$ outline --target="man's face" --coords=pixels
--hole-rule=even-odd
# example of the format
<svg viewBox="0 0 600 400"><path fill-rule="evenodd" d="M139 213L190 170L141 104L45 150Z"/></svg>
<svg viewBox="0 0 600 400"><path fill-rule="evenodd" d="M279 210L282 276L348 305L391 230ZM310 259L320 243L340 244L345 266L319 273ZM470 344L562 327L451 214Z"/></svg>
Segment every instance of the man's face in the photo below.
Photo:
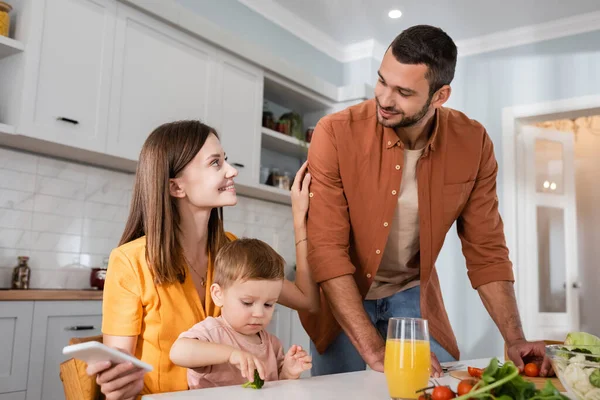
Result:
<svg viewBox="0 0 600 400"><path fill-rule="evenodd" d="M429 93L429 83L425 76L428 70L427 66L423 64L401 64L393 55L389 48L383 59L378 73L379 77L375 89L375 96L377 104L378 122L387 127L396 128L409 127L415 125L426 115L430 108L432 99Z"/></svg>

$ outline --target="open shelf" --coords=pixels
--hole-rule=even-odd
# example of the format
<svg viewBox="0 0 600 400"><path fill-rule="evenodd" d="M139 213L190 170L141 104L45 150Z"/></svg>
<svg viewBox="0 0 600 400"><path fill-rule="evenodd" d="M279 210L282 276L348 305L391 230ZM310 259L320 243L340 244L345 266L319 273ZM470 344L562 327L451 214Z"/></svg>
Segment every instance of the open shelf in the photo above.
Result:
<svg viewBox="0 0 600 400"><path fill-rule="evenodd" d="M0 59L13 55L17 53L23 52L25 48L23 43L7 37L0 35Z"/></svg>
<svg viewBox="0 0 600 400"><path fill-rule="evenodd" d="M262 138L262 147L279 153L299 158L306 158L308 150L309 144L294 137L286 135L276 131L263 127L261 128Z"/></svg>
<svg viewBox="0 0 600 400"><path fill-rule="evenodd" d="M262 184L252 185L245 185L236 183L236 190L238 194L245 196L287 205L291 204L291 196L290 191Z"/></svg>
<svg viewBox="0 0 600 400"><path fill-rule="evenodd" d="M14 126L9 125L0 123L0 133L9 134L15 134L16 130Z"/></svg>

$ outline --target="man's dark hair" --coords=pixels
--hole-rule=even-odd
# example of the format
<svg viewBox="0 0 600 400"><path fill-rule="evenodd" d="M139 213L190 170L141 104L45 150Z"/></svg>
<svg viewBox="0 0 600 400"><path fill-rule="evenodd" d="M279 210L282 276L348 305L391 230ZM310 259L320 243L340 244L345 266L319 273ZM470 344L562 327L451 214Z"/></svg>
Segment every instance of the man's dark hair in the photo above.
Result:
<svg viewBox="0 0 600 400"><path fill-rule="evenodd" d="M418 25L409 28L400 33L393 41L390 46L392 53L397 61L404 64L424 64L428 67L428 71L426 75L430 88L430 96L443 86L450 84L454 77L457 57L457 47L453 41L442 29L427 25Z"/></svg>

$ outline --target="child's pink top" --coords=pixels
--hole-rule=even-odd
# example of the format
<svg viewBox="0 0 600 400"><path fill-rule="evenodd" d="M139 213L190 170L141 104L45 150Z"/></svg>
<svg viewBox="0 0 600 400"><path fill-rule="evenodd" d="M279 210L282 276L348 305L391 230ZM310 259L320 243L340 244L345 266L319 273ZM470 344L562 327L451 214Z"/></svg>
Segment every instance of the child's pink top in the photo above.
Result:
<svg viewBox="0 0 600 400"><path fill-rule="evenodd" d="M189 338L201 340L212 343L227 345L252 354L262 361L265 368L265 381L278 381L279 371L283 363L284 357L282 346L278 338L264 330L258 333L261 340L260 344L251 343L246 335L237 332L220 316L216 318L211 317L207 318L179 336L181 338ZM222 364L188 370L187 375L189 388L193 389L243 384L248 381L243 378L239 369L229 363Z"/></svg>

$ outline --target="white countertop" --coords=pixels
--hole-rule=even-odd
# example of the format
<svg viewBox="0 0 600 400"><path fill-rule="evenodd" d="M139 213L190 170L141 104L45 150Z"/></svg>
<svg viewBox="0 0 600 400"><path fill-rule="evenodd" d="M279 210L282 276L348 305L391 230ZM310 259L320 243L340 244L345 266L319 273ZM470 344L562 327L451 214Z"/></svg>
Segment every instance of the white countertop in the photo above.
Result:
<svg viewBox="0 0 600 400"><path fill-rule="evenodd" d="M223 399L250 400L280 400L284 398L288 400L323 400L347 398L366 400L389 400L389 394L384 374L370 370L357 372L323 376L303 379L266 382L262 389L258 390L233 386L149 395L143 396L142 400L164 400L168 399L183 400ZM485 367L489 364L490 359L476 359L443 364L449 366L460 363L466 371L466 366ZM441 385L448 385L455 391L459 380L446 375L435 380Z"/></svg>

